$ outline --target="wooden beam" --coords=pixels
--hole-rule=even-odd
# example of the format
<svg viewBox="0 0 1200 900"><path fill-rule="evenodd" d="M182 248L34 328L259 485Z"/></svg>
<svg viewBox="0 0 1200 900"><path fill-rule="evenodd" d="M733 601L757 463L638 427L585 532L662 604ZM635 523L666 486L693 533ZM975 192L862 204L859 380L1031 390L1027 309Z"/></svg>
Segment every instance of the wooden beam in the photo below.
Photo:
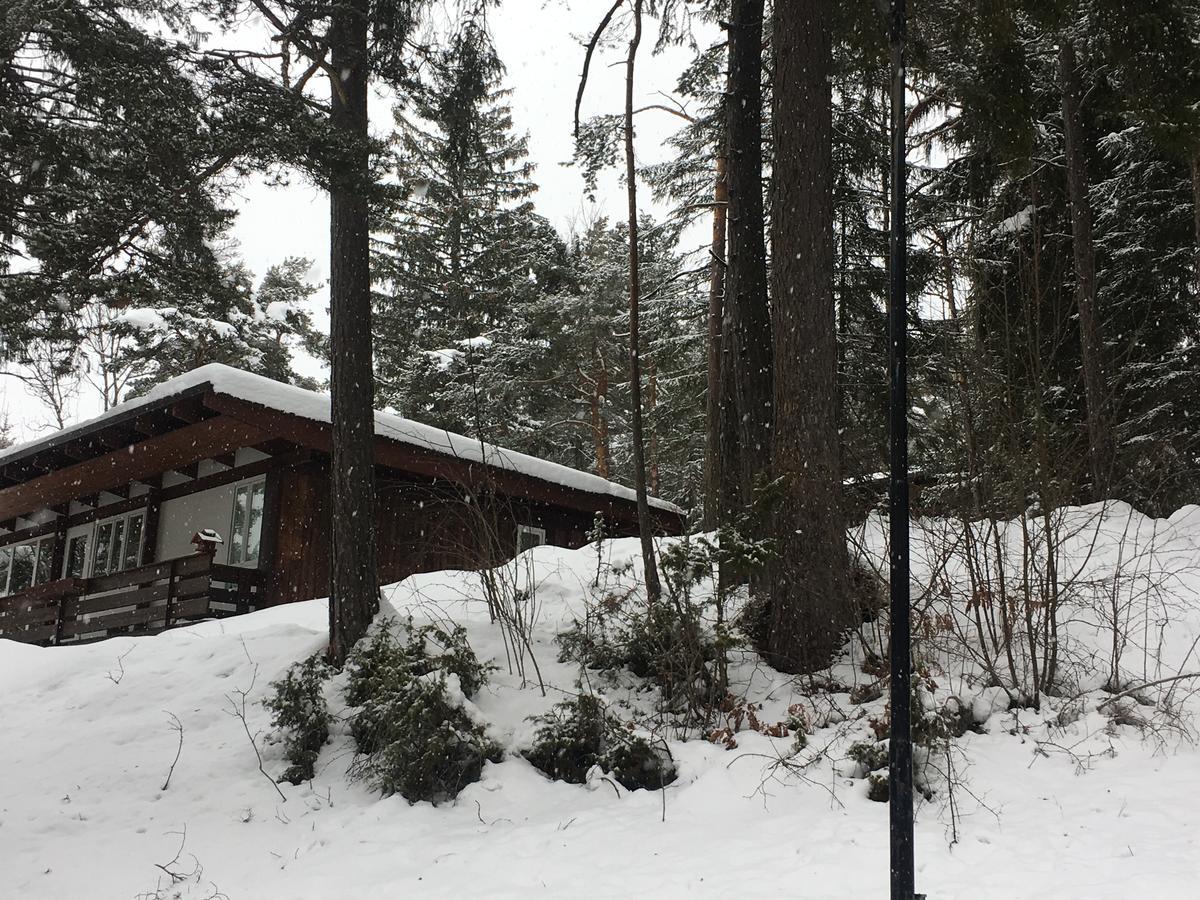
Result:
<svg viewBox="0 0 1200 900"><path fill-rule="evenodd" d="M276 466L267 473L264 491L261 535L258 568L262 573L263 595L260 599L260 605L273 605L278 602L279 576L280 513L282 493L283 467Z"/></svg>
<svg viewBox="0 0 1200 900"><path fill-rule="evenodd" d="M132 420L129 427L140 435L150 437L165 433L173 429L176 423L169 417L157 412L149 412Z"/></svg>
<svg viewBox="0 0 1200 900"><path fill-rule="evenodd" d="M199 459L187 465L172 466L170 470L191 480L198 479Z"/></svg>
<svg viewBox="0 0 1200 900"><path fill-rule="evenodd" d="M169 487L158 489L156 501L160 503L266 473L277 469L281 470L312 460L312 452L301 450L288 455L255 461L242 466ZM113 516L121 515L153 504L152 493L101 506L67 517L64 526L70 528ZM0 547L22 542L53 533L62 520L57 520L38 526L33 526L6 534L0 534ZM149 532L150 524L149 519L145 525Z"/></svg>
<svg viewBox="0 0 1200 900"><path fill-rule="evenodd" d="M160 512L162 499L161 474L155 478L151 479L150 491L145 495L146 505L146 512L143 524L142 548L139 557L139 565L146 565L154 562L156 558L159 534Z"/></svg>
<svg viewBox="0 0 1200 900"><path fill-rule="evenodd" d="M635 501L575 489L510 470L469 460L377 435L375 439L375 459L377 464L435 479L442 479L468 485L477 490L496 491L511 497L591 513L602 513L610 522L625 523L636 521L637 511ZM264 430L302 445L329 452L332 444L330 424L286 413L244 400L223 395L212 394L203 397L203 404L222 415L260 424ZM652 510L652 516L659 529L676 532L683 526L682 516L662 510Z"/></svg>
<svg viewBox="0 0 1200 900"><path fill-rule="evenodd" d="M192 424L197 422L204 418L204 405L196 398L187 398L171 405L168 410L171 416L185 423Z"/></svg>
<svg viewBox="0 0 1200 900"><path fill-rule="evenodd" d="M135 479L157 474L182 462L191 463L237 447L260 442L267 436L261 428L244 421L227 417L219 417L186 426L94 459L77 463L28 482L0 489L0 519L20 515L85 494L113 488Z"/></svg>

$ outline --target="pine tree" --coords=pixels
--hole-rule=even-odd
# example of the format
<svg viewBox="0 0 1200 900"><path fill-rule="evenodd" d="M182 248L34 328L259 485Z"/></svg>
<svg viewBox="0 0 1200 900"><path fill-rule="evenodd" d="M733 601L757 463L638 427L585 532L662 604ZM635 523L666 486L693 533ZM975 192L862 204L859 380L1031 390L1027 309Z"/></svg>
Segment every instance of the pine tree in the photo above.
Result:
<svg viewBox="0 0 1200 900"><path fill-rule="evenodd" d="M785 671L811 671L829 664L855 614L848 595L848 561L841 504L840 444L837 427L837 359L833 291L834 266L832 120L832 38L826 3L821 0L776 0L773 23L775 69L773 86L774 160L771 185L773 266L774 412L770 474L781 481L782 497L775 511L774 534L779 550L769 572L770 627L766 650L773 665Z"/></svg>
<svg viewBox="0 0 1200 900"><path fill-rule="evenodd" d="M381 337L377 361L382 399L413 415L440 425L476 432L482 426L496 440L486 422L476 421L488 405L477 403L479 355L517 327L513 312L536 293L553 288L563 249L546 222L535 214L528 198L535 190L524 137L514 135L506 91L500 84L503 69L486 33L470 22L437 58L432 79L397 114L398 199L381 224L388 232L374 263L376 313Z"/></svg>
<svg viewBox="0 0 1200 900"><path fill-rule="evenodd" d="M106 362L111 370L122 372L129 396L141 395L155 384L208 363L218 362L260 374L278 381L314 386L312 382L297 375L292 365L296 350L316 351L320 341L305 303L317 288L306 280L311 263L305 259L292 257L268 269L256 290L252 286L252 276L241 262L225 263L218 282L205 281L201 291L146 292L120 311L113 327L129 338L114 358Z"/></svg>

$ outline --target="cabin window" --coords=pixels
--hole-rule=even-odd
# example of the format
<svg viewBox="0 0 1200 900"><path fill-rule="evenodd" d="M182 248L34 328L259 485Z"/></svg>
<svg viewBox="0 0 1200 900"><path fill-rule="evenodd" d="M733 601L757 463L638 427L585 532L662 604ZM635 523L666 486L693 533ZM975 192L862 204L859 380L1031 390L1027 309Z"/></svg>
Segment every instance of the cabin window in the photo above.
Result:
<svg viewBox="0 0 1200 900"><path fill-rule="evenodd" d="M101 576L136 567L139 563L143 538L145 511L137 512L98 523L92 560L92 576Z"/></svg>
<svg viewBox="0 0 1200 900"><path fill-rule="evenodd" d="M260 551L265 492L265 480L261 479L238 486L235 493L230 534L230 563L236 565L257 562Z"/></svg>
<svg viewBox="0 0 1200 900"><path fill-rule="evenodd" d="M517 525L517 551L522 552L532 548L546 544L546 530L543 528L525 525Z"/></svg>
<svg viewBox="0 0 1200 900"><path fill-rule="evenodd" d="M50 570L53 553L54 537L47 537L42 539L0 548L0 594L7 595L26 590L34 585L44 583L50 580Z"/></svg>
<svg viewBox="0 0 1200 900"><path fill-rule="evenodd" d="M86 570L86 562L88 545L91 533L77 534L69 540L65 556L65 577L83 577Z"/></svg>

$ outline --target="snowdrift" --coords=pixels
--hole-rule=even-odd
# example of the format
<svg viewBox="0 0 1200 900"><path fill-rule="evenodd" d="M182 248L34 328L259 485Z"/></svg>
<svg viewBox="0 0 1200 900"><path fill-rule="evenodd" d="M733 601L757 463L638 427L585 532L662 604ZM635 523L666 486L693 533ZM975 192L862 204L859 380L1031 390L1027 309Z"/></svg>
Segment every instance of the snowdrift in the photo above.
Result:
<svg viewBox="0 0 1200 900"><path fill-rule="evenodd" d="M386 614L463 623L479 656L501 666L474 703L508 756L451 803L436 807L376 796L345 777L354 750L343 725L336 724L312 783L275 791L230 703L247 691L247 721L267 772L276 777L286 767L260 702L271 680L325 642L326 604L319 600L139 638L52 650L0 642L0 896L30 898L262 898L491 897L883 897L887 895L887 806L869 801L845 749L869 733L869 719L882 715L885 699L852 704L847 691L874 678L862 673L863 649L857 638L829 674L836 688L815 698L747 650L734 659L733 687L760 706L763 721L782 720L791 704L804 704L817 727L790 770L777 762L793 753L791 739L740 731L735 750L700 739L669 741L680 777L663 791L627 792L606 779L579 786L550 782L516 753L531 740L530 718L577 690L578 666L558 662L554 636L584 614L600 570L610 585L637 583L636 539L571 551L541 546L519 557L511 572L532 591L533 649L547 690L508 671L502 635L489 621L477 573L443 572L413 577L386 590ZM1117 572L1130 574L1128 602L1116 605L1130 630L1119 677L1138 684L1200 669L1200 508L1155 521L1114 505L1071 510L1060 562L1076 587L1062 624L1072 694L1044 697L1040 709L1009 709L969 653L932 657L939 688L969 706L980 728L955 742L953 810L947 785L918 806L918 886L937 898L1126 898L1133 888L1163 898L1193 897L1200 869L1200 753L1192 743L1198 683L1181 679L1149 689L1170 707L1144 707L1145 728L1120 724L1102 710L1111 659L1103 593ZM914 527L914 597L931 611L973 620L973 611L953 608L970 578L961 556L945 552L951 525L925 522ZM653 692L630 678L593 685L621 716L636 720L652 706ZM866 559L883 560L883 528L872 522L854 537ZM1019 525L1008 525L998 545L1020 551ZM334 713L344 712L334 681L328 693Z"/></svg>

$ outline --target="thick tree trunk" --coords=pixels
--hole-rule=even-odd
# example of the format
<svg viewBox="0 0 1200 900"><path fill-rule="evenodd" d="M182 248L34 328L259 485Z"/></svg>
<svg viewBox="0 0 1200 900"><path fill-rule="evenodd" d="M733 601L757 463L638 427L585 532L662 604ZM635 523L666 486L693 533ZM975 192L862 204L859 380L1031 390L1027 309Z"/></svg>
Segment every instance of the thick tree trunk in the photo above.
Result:
<svg viewBox="0 0 1200 900"><path fill-rule="evenodd" d="M775 375L772 474L784 481L785 495L776 511L774 532L779 551L769 573L771 626L766 648L769 661L784 672L810 671L827 665L840 647L844 633L853 623L853 608L849 594L848 560L841 508L840 443L837 431L837 354L833 292L834 262L830 0L775 0L773 28L775 68L773 116L775 145L771 198L773 317Z"/></svg>
<svg viewBox="0 0 1200 900"><path fill-rule="evenodd" d="M703 527L707 530L714 530L720 525L721 441L722 383L721 376L722 344L722 323L725 289L726 226L728 198L727 171L727 152L722 139L716 160L711 245L707 331L707 371L705 479L705 497Z"/></svg>
<svg viewBox="0 0 1200 900"><path fill-rule="evenodd" d="M1106 494L1115 454L1112 432L1107 410L1107 391L1103 362L1103 343L1097 305L1096 268L1087 163L1083 145L1084 139L1081 109L1081 93L1074 47L1069 38L1061 36L1059 55L1068 193L1071 210L1076 289L1087 416L1090 467L1092 471L1094 499L1103 499Z"/></svg>
<svg viewBox="0 0 1200 900"><path fill-rule="evenodd" d="M648 501L641 384L639 317L640 293L640 264L636 171L633 124L635 71L636 57L642 34L642 0L634 0L634 32L630 42L626 64L625 125L625 145L628 210L629 258L630 368L634 475L641 543L648 602L655 603L660 599L661 592L653 541L653 528Z"/></svg>
<svg viewBox="0 0 1200 900"><path fill-rule="evenodd" d="M723 333L731 335L730 360L737 415L726 419L737 426L739 450L736 477L741 506L750 503L754 478L769 468L772 413L771 323L768 302L762 183L762 68L763 0L732 0L729 27L729 73L727 103L728 251L727 288Z"/></svg>
<svg viewBox="0 0 1200 900"><path fill-rule="evenodd" d="M330 598L330 658L340 665L355 642L363 635L379 607L374 538L373 376L369 261L368 188L367 50L368 0L347 0L333 11L330 33L332 71L342 74L340 84L332 83L331 122L347 139L347 150L340 156L331 173L331 250L330 273L332 434L331 495L332 544Z"/></svg>
<svg viewBox="0 0 1200 900"><path fill-rule="evenodd" d="M1189 158L1192 189L1193 193L1194 235L1194 298L1200 298L1200 146L1194 148Z"/></svg>

